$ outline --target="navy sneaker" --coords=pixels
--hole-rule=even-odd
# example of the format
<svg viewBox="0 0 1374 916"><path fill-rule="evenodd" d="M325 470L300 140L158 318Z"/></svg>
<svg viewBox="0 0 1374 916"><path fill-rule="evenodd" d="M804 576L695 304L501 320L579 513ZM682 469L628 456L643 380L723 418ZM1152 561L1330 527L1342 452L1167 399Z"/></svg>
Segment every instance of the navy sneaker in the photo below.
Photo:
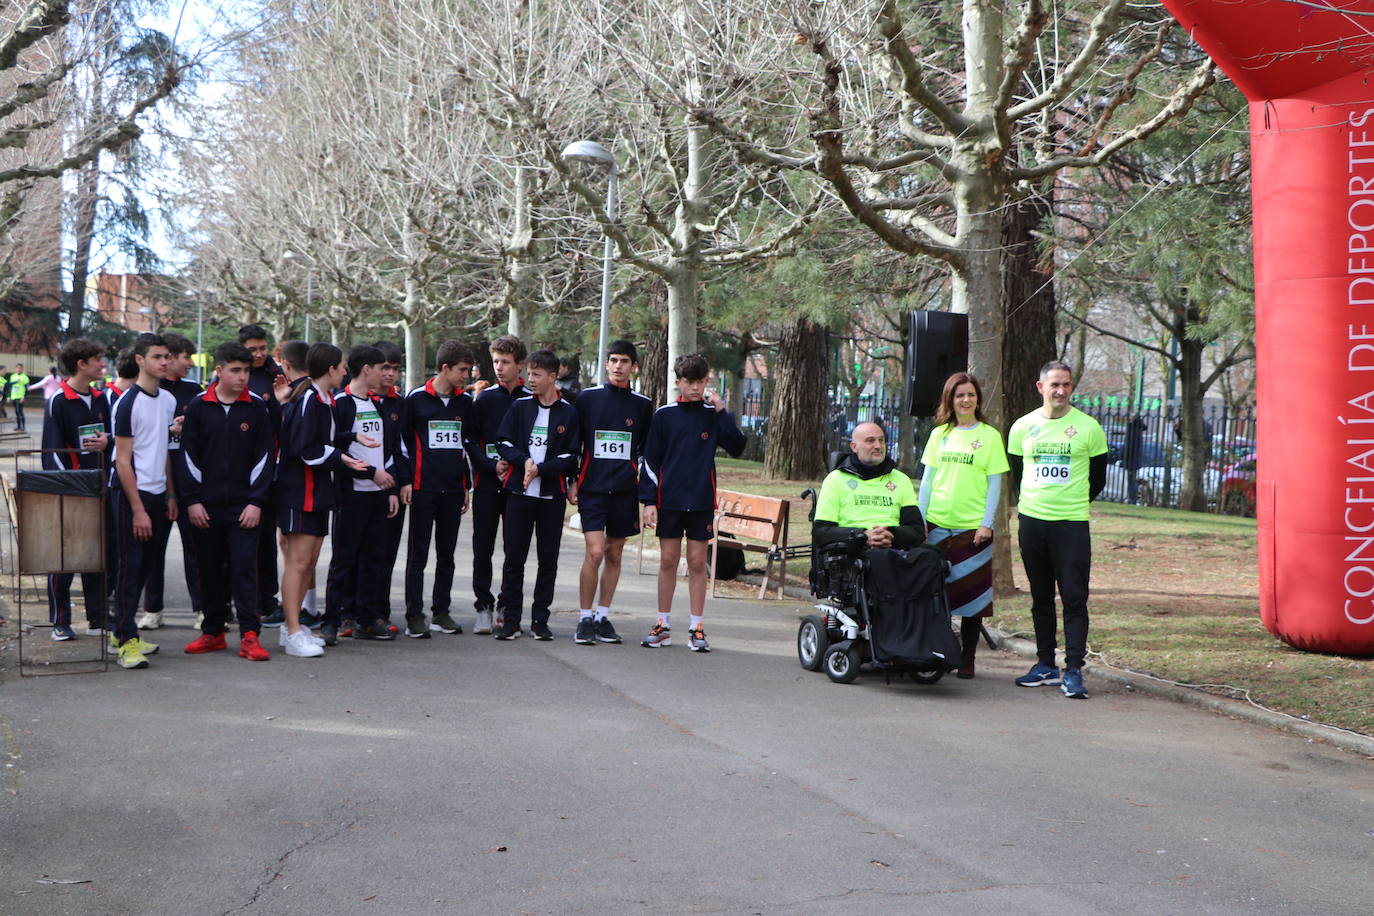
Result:
<svg viewBox="0 0 1374 916"><path fill-rule="evenodd" d="M540 621L536 621L531 623L530 630L531 634L536 641L551 641L554 637L546 622Z"/></svg>
<svg viewBox="0 0 1374 916"><path fill-rule="evenodd" d="M613 644L620 644L623 640L615 630L608 617L603 617L596 621L594 625L595 633L597 640L604 643Z"/></svg>
<svg viewBox="0 0 1374 916"><path fill-rule="evenodd" d="M579 619L576 629L574 640L575 644L582 645L596 645L596 639L595 624L593 618L589 617L584 617Z"/></svg>
<svg viewBox="0 0 1374 916"><path fill-rule="evenodd" d="M76 639L76 634L70 626L61 624L53 624L51 630L51 640L56 642L61 641L69 641Z"/></svg>
<svg viewBox="0 0 1374 916"><path fill-rule="evenodd" d="M1061 690L1066 697L1078 699L1085 699L1089 696L1084 685L1081 669L1077 668L1066 668L1063 675Z"/></svg>
<svg viewBox="0 0 1374 916"><path fill-rule="evenodd" d="M309 627L313 629L319 626L323 620L323 615L310 612L302 609L299 618L301 625Z"/></svg>
<svg viewBox="0 0 1374 916"><path fill-rule="evenodd" d="M1059 668L1038 663L1030 669L1028 673L1016 679L1015 683L1020 686L1027 687L1048 686L1059 685L1061 681Z"/></svg>
<svg viewBox="0 0 1374 916"><path fill-rule="evenodd" d="M283 609L278 609L262 618L262 626L267 627L279 627L283 625L285 620Z"/></svg>

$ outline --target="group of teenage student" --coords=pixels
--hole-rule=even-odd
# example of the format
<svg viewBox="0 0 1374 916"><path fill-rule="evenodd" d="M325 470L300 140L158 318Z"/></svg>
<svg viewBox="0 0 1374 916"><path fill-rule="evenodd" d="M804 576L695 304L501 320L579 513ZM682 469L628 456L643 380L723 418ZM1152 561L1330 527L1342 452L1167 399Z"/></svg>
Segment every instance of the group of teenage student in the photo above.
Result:
<svg viewBox="0 0 1374 916"><path fill-rule="evenodd" d="M319 657L343 635L364 641L463 633L450 611L461 517L472 511L473 632L509 641L522 635L525 563L533 540L538 561L530 608L530 636L547 641L566 503L578 505L586 550L579 578L580 611L574 641L582 645L622 642L608 617L626 540L646 525L660 538L657 621L640 645L657 649L671 644L670 614L684 535L689 576L689 649L710 652L703 625L707 546L712 534L716 447L738 456L746 439L716 394L705 391L710 367L700 354L681 356L674 365L679 398L660 409L629 387L638 362L634 344L617 340L607 349L606 384L584 389L571 404L558 389L559 358L507 334L489 344L494 379L472 382L475 350L456 339L439 345L434 376L407 394L395 387L403 353L390 342L354 346L346 354L329 343L284 342L273 360L265 330L250 324L215 350L209 387L187 380L196 348L182 336L143 334L118 358L118 379L105 385L105 348L85 338L65 343L59 358L66 377L47 403L43 436L45 466L57 470L109 466L109 597L98 574L82 575L88 636L108 637L122 668L144 668L158 647L140 634L162 626L163 563L171 529L179 529L190 598L201 634L183 649L191 655L225 650L234 607L243 659L267 660L261 629L279 625L280 647L291 657ZM72 640L71 575L53 575L48 585L53 640ZM391 577L405 537L404 629L391 625ZM323 608L315 603L315 576L321 545L332 536ZM493 555L498 531L505 551L499 592L493 594ZM429 615L425 613L424 579L434 549Z"/></svg>

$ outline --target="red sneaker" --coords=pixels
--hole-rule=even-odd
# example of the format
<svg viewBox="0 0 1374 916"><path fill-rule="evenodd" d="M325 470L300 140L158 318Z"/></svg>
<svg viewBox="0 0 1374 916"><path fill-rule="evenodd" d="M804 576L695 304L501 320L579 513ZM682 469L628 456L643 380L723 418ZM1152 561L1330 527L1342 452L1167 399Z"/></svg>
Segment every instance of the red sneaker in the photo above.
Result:
<svg viewBox="0 0 1374 916"><path fill-rule="evenodd" d="M223 633L214 635L203 633L184 648L184 652L188 654L201 654L216 651L224 650L228 647Z"/></svg>
<svg viewBox="0 0 1374 916"><path fill-rule="evenodd" d="M242 634L239 652L240 657L253 661L261 661L270 659L270 654L260 643L257 632L250 631Z"/></svg>

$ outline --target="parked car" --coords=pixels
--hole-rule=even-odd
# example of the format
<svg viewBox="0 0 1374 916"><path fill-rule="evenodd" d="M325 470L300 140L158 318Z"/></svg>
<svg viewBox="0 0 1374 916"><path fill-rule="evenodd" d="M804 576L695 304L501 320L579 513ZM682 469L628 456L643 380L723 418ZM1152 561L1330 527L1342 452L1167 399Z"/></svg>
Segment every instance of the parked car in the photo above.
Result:
<svg viewBox="0 0 1374 916"><path fill-rule="evenodd" d="M1256 513L1256 478L1257 454L1252 451L1224 469L1221 475L1219 493L1219 503L1220 511L1225 514L1253 517Z"/></svg>

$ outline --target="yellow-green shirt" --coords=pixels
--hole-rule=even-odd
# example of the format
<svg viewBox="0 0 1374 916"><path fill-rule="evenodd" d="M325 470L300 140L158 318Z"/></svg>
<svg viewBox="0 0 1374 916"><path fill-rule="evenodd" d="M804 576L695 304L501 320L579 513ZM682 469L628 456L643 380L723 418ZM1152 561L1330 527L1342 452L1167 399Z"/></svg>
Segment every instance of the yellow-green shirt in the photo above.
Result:
<svg viewBox="0 0 1374 916"><path fill-rule="evenodd" d="M933 430L924 450L922 462L933 476L926 520L940 527L955 530L975 529L982 525L985 518L989 476L1009 472L1009 467L1000 432L985 423L979 423L968 430L941 424Z"/></svg>
<svg viewBox="0 0 1374 916"><path fill-rule="evenodd" d="M1106 436L1097 421L1073 407L1061 418L1048 420L1038 408L1014 422L1007 437L1007 452L1024 457L1018 513L1046 521L1089 521L1089 459L1108 452Z"/></svg>
<svg viewBox="0 0 1374 916"><path fill-rule="evenodd" d="M838 469L831 472L823 481L814 516L815 520L831 521L840 527L868 529L880 525L892 527L900 524L900 513L902 506L917 506L917 494L909 477L899 469L894 468L886 474L867 480Z"/></svg>

